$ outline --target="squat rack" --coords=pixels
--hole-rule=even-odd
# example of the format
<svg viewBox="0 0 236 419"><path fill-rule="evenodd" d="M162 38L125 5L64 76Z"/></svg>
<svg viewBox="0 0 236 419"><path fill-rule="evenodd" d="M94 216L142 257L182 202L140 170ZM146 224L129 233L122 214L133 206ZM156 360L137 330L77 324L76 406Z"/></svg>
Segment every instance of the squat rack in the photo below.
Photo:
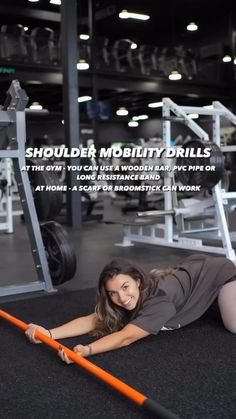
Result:
<svg viewBox="0 0 236 419"><path fill-rule="evenodd" d="M19 195L23 210L27 229L31 245L32 253L37 274L38 280L31 282L6 286L0 286L0 296L4 296L29 292L44 290L48 292L54 291L49 271L48 264L43 243L31 188L27 172L20 169L26 164L25 159L26 128L25 111L28 101L28 97L17 80L13 80L7 93L7 97L4 105L0 111L0 127L6 127L9 140L8 148L0 151L0 158L5 159L13 159L14 172L18 188Z"/></svg>
<svg viewBox="0 0 236 419"><path fill-rule="evenodd" d="M225 192L221 187L221 181L212 188L212 199L208 199L205 203L191 205L185 209L178 206L176 192L169 190L164 191L164 210L147 211L137 214L140 216L157 217L164 216L164 224L152 218L149 222L148 226L145 220L142 226L141 219L131 225L128 221L123 227L124 234L122 246L130 246L134 242L146 243L191 250L222 254L226 255L230 260L235 260L235 252L232 246L224 205L228 205L228 199L236 199L236 192ZM203 141L209 141L209 135L194 121L189 116L190 113L197 113L203 115L207 115L212 117L213 131L213 136L212 140L220 147L220 118L224 117L236 126L236 116L218 101L214 101L212 109L200 107L182 106L178 105L169 98L163 98L163 147L167 148L171 146L171 121L181 121ZM179 234L176 230L174 222L176 216L183 217L199 214L199 205L202 205L202 211L214 205L217 218L217 226L206 228L202 225L202 229L185 231ZM212 246L204 244L200 237L186 237L186 233L203 233L217 229L217 238L221 238L223 247ZM174 173L172 172L165 172L164 181L164 185L171 188L174 181ZM236 151L236 147L232 146L221 146L222 152ZM170 159L164 159L163 165L170 163Z"/></svg>

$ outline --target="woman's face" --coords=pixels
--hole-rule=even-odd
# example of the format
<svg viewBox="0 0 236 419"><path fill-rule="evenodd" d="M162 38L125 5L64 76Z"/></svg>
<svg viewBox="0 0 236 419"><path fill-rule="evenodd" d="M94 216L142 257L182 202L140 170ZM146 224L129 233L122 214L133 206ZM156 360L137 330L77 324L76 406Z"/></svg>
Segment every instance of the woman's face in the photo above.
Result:
<svg viewBox="0 0 236 419"><path fill-rule="evenodd" d="M128 310L133 310L136 306L138 302L140 294L139 286L141 281L137 280L134 280L131 276L122 274L117 274L119 275L114 276L107 281L105 286L108 293L113 303Z"/></svg>

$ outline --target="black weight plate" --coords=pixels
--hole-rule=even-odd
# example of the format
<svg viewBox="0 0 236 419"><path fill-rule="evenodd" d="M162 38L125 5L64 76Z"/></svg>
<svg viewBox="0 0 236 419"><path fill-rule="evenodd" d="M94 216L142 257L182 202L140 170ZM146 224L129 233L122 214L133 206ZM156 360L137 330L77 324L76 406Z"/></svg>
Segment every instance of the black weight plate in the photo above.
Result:
<svg viewBox="0 0 236 419"><path fill-rule="evenodd" d="M69 241L69 238L67 233L60 224L53 221L48 221L50 222L42 223L40 226L42 237L45 249L51 277L53 285L57 286L63 283L72 279L76 271L76 257L73 249Z"/></svg>
<svg viewBox="0 0 236 419"><path fill-rule="evenodd" d="M45 187L49 185L50 185L50 179L48 179L47 173L42 172L38 171L34 172L29 171L29 178L32 190L33 197L38 218L40 221L47 220L49 216L51 205L51 197L49 192L44 190L40 191L35 191L35 188L40 185L44 186Z"/></svg>
<svg viewBox="0 0 236 419"><path fill-rule="evenodd" d="M177 180L181 182L183 185L196 186L200 185L202 188L209 189L213 188L222 178L224 173L224 158L223 154L218 146L214 142L203 141L199 139L192 139L185 142L182 147L185 149L190 148L195 150L200 149L203 154L205 148L211 148L211 155L208 157L181 157L177 158L176 164L180 166L215 166L215 171L179 171L177 175Z"/></svg>
<svg viewBox="0 0 236 419"><path fill-rule="evenodd" d="M48 217L49 221L58 215L59 215L63 205L63 195L62 191L58 190L54 191L51 191L52 200L50 197L50 209ZM60 186L62 185L56 172L50 171L47 172L48 178L50 181L51 185Z"/></svg>
<svg viewBox="0 0 236 419"><path fill-rule="evenodd" d="M9 143L9 139L5 131L6 130L1 130L0 133L0 150L5 150L7 147Z"/></svg>
<svg viewBox="0 0 236 419"><path fill-rule="evenodd" d="M61 191L49 191L45 190L47 186L59 186L60 184L59 179L56 173L52 172L46 171L47 162L43 160L39 159L27 159L25 164L32 166L43 166L45 167L44 171L35 171L29 170L28 174L31 185L37 214L40 221L51 219L58 215L62 207L63 195ZM35 191L35 188L40 185L46 187L41 191Z"/></svg>

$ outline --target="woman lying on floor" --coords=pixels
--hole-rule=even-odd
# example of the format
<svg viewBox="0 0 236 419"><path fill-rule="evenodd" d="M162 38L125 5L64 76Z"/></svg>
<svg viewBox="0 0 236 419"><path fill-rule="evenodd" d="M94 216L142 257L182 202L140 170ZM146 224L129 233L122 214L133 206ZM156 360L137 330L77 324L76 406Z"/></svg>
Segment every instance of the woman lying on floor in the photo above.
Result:
<svg viewBox="0 0 236 419"><path fill-rule="evenodd" d="M98 339L87 345L75 345L74 351L84 357L95 354L123 347L151 334L156 334L161 330L168 330L177 329L186 325L201 317L218 296L218 305L225 328L231 332L236 334L236 267L231 261L224 257L216 257L195 254L184 259L175 267L162 270L154 269L147 275L144 271L127 260L117 259L112 261L104 267L99 279L95 312L87 316L81 317L55 328L48 330L38 325L30 324L26 331L27 336L31 342L38 343L34 336L36 328L54 339L59 339L91 333ZM66 363L70 362L63 350L58 354Z"/></svg>

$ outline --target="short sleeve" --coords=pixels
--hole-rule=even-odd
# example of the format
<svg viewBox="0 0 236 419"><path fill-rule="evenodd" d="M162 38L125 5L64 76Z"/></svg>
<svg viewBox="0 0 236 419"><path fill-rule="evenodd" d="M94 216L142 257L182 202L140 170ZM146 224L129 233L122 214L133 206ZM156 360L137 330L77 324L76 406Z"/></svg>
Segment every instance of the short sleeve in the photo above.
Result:
<svg viewBox="0 0 236 419"><path fill-rule="evenodd" d="M165 326L168 321L176 314L176 309L174 305L164 293L160 292L155 296L153 296L147 299L142 305L135 318L130 321L130 323L135 325L143 329L151 334L157 334L163 326Z"/></svg>

